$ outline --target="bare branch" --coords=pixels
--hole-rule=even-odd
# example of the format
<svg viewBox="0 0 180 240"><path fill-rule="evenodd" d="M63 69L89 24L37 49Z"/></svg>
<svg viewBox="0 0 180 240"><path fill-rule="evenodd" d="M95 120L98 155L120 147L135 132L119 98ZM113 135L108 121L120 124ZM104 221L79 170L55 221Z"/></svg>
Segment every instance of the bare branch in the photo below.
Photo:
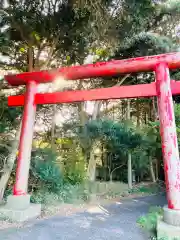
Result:
<svg viewBox="0 0 180 240"><path fill-rule="evenodd" d="M110 175L110 181L112 181L112 179L114 171L115 171L120 168L124 166L126 164L123 164L119 166L112 170L111 174Z"/></svg>

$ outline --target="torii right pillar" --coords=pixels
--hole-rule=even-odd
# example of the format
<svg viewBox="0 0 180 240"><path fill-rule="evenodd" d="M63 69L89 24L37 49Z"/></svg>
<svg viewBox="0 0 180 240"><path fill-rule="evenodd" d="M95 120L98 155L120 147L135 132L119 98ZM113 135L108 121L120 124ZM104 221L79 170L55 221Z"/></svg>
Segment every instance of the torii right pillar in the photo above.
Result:
<svg viewBox="0 0 180 240"><path fill-rule="evenodd" d="M166 63L159 63L156 67L155 71L156 79L157 94L158 104L159 117L160 121L160 128L162 143L162 147L164 162L164 167L165 175L168 206L165 206L164 209L163 219L158 220L157 228L158 240L163 239L171 240L180 239L180 164L178 144L176 130L173 102L170 83L170 78L169 69Z"/></svg>

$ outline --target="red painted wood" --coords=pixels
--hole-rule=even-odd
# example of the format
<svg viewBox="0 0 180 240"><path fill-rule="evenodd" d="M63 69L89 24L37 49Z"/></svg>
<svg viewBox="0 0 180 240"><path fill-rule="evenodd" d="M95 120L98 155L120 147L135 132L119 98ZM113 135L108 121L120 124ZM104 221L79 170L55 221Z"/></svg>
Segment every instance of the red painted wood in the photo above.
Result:
<svg viewBox="0 0 180 240"><path fill-rule="evenodd" d="M26 95L26 99L25 103L23 116L22 121L22 126L20 138L19 149L19 153L17 163L16 175L16 179L13 192L14 195L23 195L27 194L28 179L29 173L30 161L32 145L33 133L35 116L36 108L36 104L34 104L34 99L36 92L37 88L36 83L31 81L27 86Z"/></svg>
<svg viewBox="0 0 180 240"><path fill-rule="evenodd" d="M158 62L166 62L171 70L172 69L180 68L180 53L172 53L153 56L149 56L143 57L133 58L125 60L118 60L106 62L101 62L94 64L90 64L79 66L64 67L50 71L29 72L18 74L4 76L8 83L14 86L23 85L27 84L29 81L33 80L39 83L43 83L52 82L56 77L61 76L67 80L88 79L86 78L100 77L111 76L136 72L141 72L154 71L155 67Z"/></svg>
<svg viewBox="0 0 180 240"><path fill-rule="evenodd" d="M180 167L179 152L177 138L175 120L173 103L172 94L173 91L178 92L178 88L176 88L176 84L170 82L170 76L168 66L164 63L160 63L156 69L156 83L157 91L158 107L160 123L161 136L163 155L164 162L164 166L166 181L166 185L168 201L168 207L176 210L180 210ZM173 86L172 88L171 83Z"/></svg>
<svg viewBox="0 0 180 240"><path fill-rule="evenodd" d="M127 86L123 86L107 88L96 89L90 90L70 91L60 92L50 93L36 94L35 99L35 103L38 104L48 104L63 103L67 103L85 101L101 100L114 99L128 98L145 97L149 97L156 96L156 88L155 83L150 83L152 84L143 84ZM24 95L20 95L18 96L9 96L8 99L8 106L23 106L24 104ZM177 81L172 80L171 83L171 87L173 95L175 95L180 94L180 81L175 82Z"/></svg>
<svg viewBox="0 0 180 240"><path fill-rule="evenodd" d="M65 103L96 100L117 99L124 98L145 97L158 96L158 102L162 140L162 144L168 196L168 206L171 208L180 210L180 168L178 148L174 115L173 108L172 95L180 94L180 82L170 81L169 73L169 69L173 69L180 68L180 52L160 55L136 58L125 60L119 60L86 65L60 68L52 71L45 71L25 73L5 76L5 78L9 84L16 86L21 85L27 85L27 91L26 96L12 96L8 98L8 106L25 106L23 115L21 135L18 162L14 192L15 195L27 194L27 185L33 133L34 117L35 116L36 104L44 104ZM104 77L137 72L146 72L149 71L156 71L156 83L140 85L116 87L100 89L96 89L83 91L70 91L55 93L36 94L36 83L45 83L54 81L58 77L62 77L67 80L74 80L91 78L96 77Z"/></svg>

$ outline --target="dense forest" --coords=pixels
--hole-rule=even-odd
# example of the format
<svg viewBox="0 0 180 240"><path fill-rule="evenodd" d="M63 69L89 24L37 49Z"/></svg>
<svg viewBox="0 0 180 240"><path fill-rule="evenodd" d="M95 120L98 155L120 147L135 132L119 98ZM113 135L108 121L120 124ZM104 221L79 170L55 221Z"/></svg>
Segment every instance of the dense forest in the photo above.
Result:
<svg viewBox="0 0 180 240"><path fill-rule="evenodd" d="M27 71L49 70L62 66L68 66L114 59L123 59L180 51L180 27L179 23L180 1L161 0L157 1L153 0L97 0L93 3L88 0L18 0L8 0L0 3L0 72L2 76L0 83L0 96L1 100L0 111L0 201L11 193L14 182L20 129L23 108L8 108L7 103L7 96L18 94L25 92L25 87L11 88L2 77L6 74L15 72L19 73ZM80 195L79 186L83 186L88 182L121 182L128 185L129 190L138 183L149 181L155 182L164 181L163 165L156 98L145 98L141 99L134 99L114 100L38 106L36 117L29 181L29 191L32 195L32 201L47 201L47 196L55 194L64 201L71 198L75 191ZM76 90L129 85L144 83L150 83L154 81L154 73L132 74L92 79L88 81L58 81L54 83L39 86L39 92L66 90ZM180 116L179 97L177 96L174 101L178 137L180 141ZM178 80L180 76L180 71L171 71L171 79Z"/></svg>

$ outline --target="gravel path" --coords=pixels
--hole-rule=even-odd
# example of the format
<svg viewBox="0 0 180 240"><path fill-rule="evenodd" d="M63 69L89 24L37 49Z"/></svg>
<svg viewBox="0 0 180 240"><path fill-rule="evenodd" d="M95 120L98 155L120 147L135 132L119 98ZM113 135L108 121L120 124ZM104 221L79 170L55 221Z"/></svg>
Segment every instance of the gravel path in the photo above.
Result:
<svg viewBox="0 0 180 240"><path fill-rule="evenodd" d="M102 206L101 205L90 208L84 212L74 214L70 216L62 217L64 216L59 216L48 218L50 219L36 221L32 226L18 229L8 229L0 231L0 239L7 240L76 240L131 240L144 240L146 239L139 228L137 227L136 222L137 218L147 212L150 206L160 205L162 206L166 203L165 196L160 195L158 196L151 196L119 201L119 202L108 205Z"/></svg>

